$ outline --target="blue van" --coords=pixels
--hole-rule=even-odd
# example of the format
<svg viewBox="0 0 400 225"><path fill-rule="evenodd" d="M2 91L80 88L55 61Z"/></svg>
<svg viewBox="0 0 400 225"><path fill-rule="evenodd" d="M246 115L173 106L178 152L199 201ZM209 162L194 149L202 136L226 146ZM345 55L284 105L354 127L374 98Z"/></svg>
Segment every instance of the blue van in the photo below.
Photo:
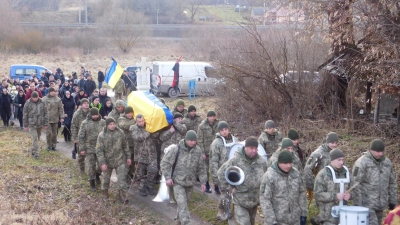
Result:
<svg viewBox="0 0 400 225"><path fill-rule="evenodd" d="M10 69L10 78L14 78L14 79L18 78L21 80L25 79L23 78L28 78L28 79L32 76L30 76L33 72L40 80L41 76L41 73L48 69L43 66L38 65L20 64L14 64L16 65L12 65Z"/></svg>

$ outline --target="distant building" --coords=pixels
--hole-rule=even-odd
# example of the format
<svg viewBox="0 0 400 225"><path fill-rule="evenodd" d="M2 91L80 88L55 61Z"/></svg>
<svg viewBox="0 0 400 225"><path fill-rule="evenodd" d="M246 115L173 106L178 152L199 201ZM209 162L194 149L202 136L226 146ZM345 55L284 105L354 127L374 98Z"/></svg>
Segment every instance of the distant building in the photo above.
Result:
<svg viewBox="0 0 400 225"><path fill-rule="evenodd" d="M265 8L261 7L253 7L251 11L251 15L250 15L252 19L262 21L264 19L265 15Z"/></svg>
<svg viewBox="0 0 400 225"><path fill-rule="evenodd" d="M11 5L14 10L18 10L20 11L24 10L31 11L57 11L59 7L59 4L60 0L21 0L17 1L14 1L10 3L13 5Z"/></svg>
<svg viewBox="0 0 400 225"><path fill-rule="evenodd" d="M301 9L296 10L283 7L279 8L275 8L270 10L267 10L266 15L267 22L274 23L279 23L294 22L296 21L301 22L305 20L305 15L303 10Z"/></svg>

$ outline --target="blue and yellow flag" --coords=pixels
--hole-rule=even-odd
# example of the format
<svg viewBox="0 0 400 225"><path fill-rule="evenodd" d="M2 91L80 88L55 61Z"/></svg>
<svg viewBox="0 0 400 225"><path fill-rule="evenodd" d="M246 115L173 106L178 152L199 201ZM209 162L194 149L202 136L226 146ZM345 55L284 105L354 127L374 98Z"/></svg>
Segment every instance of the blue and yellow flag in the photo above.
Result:
<svg viewBox="0 0 400 225"><path fill-rule="evenodd" d="M148 91L144 92L140 91L133 91L128 95L127 100L128 105L132 107L134 111L135 115L140 114L144 116L146 123L146 130L151 133L158 131L172 124L173 122L173 116L166 106L159 101L158 98Z"/></svg>
<svg viewBox="0 0 400 225"><path fill-rule="evenodd" d="M116 84L121 77L124 71L124 70L112 57L113 62L111 66L110 67L109 71L107 73L105 78L105 82L112 88L114 88Z"/></svg>

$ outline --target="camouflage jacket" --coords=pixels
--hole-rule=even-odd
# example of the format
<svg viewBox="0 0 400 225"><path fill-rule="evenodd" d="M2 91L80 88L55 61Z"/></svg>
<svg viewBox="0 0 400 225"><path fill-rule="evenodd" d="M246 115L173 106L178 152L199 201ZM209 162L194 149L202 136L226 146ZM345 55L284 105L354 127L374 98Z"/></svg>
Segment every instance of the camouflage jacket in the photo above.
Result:
<svg viewBox="0 0 400 225"><path fill-rule="evenodd" d="M63 119L64 117L64 111L62 102L60 98L56 96L53 97L49 95L46 96L41 99L45 102L47 109L49 119L49 123L58 123L60 119Z"/></svg>
<svg viewBox="0 0 400 225"><path fill-rule="evenodd" d="M34 102L31 98L26 101L26 102L23 108L23 123L25 127L27 127L35 129L41 128L48 125L48 114L46 106L43 100L39 98L37 102Z"/></svg>
<svg viewBox="0 0 400 225"><path fill-rule="evenodd" d="M187 129L185 125L174 121L173 124L175 131L172 133L168 130L163 131L160 135L160 139L162 142L161 151L162 156L164 152L164 149L173 144L178 144L179 141L184 138L187 131Z"/></svg>
<svg viewBox="0 0 400 225"><path fill-rule="evenodd" d="M309 190L313 190L314 186L314 172L316 174L325 167L329 165L330 163L330 157L329 153L331 149L325 144L324 144L320 146L310 155L310 156L304 168L304 177L306 185L306 186Z"/></svg>
<svg viewBox="0 0 400 225"><path fill-rule="evenodd" d="M317 204L319 211L319 217L322 222L327 222L337 224L339 224L339 218L334 218L331 214L331 210L333 206L338 205L337 195L340 191L340 183L334 183L332 173L329 168L325 167L325 169L322 169L317 175L315 179L314 192L314 198ZM335 170L336 178L346 178L346 169L342 168L339 172ZM348 190L351 186L350 182L348 183L344 183L344 190ZM343 204L348 204L345 200Z"/></svg>
<svg viewBox="0 0 400 225"><path fill-rule="evenodd" d="M250 161L246 156L245 153L244 147L238 151L234 157L225 162L219 169L217 173L220 184L220 190L227 190L231 191L232 187L226 180L225 175L225 171L228 167L232 166L236 166L242 169L245 175L245 179L243 183L234 187L237 189L233 195L233 203L241 206L245 208L250 209L254 207L259 204L260 190L261 178L267 169L266 164L263 158L257 154L255 158Z"/></svg>
<svg viewBox="0 0 400 225"><path fill-rule="evenodd" d="M278 167L277 163L270 165L267 171L262 177L260 191L261 189L260 204L265 217L264 220L264 224L300 224L300 216L307 216L308 212L306 197L306 191L302 176L297 169L293 168L287 173L282 172Z"/></svg>
<svg viewBox="0 0 400 225"><path fill-rule="evenodd" d="M218 133L216 135L216 139L212 142L211 147L211 161L210 163L212 179L214 184L218 184L219 183L218 176L218 169L229 159L229 155L231 147L239 141L233 135L229 134L230 139L227 139L223 137Z"/></svg>
<svg viewBox="0 0 400 225"><path fill-rule="evenodd" d="M271 157L274 152L278 149L279 144L282 140L283 139L282 136L281 132L280 132L276 130L274 134L272 135L271 135L264 131L263 130L258 139L258 143L262 145L264 148L269 159Z"/></svg>
<svg viewBox="0 0 400 225"><path fill-rule="evenodd" d="M103 129L105 126L105 121L100 116L98 120L93 120L90 114L88 114L86 119L82 122L78 133L79 145L79 151L85 151L86 153L90 153L95 154L96 152L96 146L97 138L99 134Z"/></svg>
<svg viewBox="0 0 400 225"><path fill-rule="evenodd" d="M197 115L196 114L194 118L192 118L189 114L182 120L182 124L185 124L188 130L198 131L198 128L200 124L202 121L201 117Z"/></svg>
<svg viewBox="0 0 400 225"><path fill-rule="evenodd" d="M96 146L96 153L98 160L99 164L102 165L106 164L109 168L116 168L121 165L125 163L126 165L127 159L131 159L131 154L129 148L125 135L121 129L117 128L113 131L108 130L105 126L98 136Z"/></svg>
<svg viewBox="0 0 400 225"><path fill-rule="evenodd" d="M197 183L196 178L198 175L201 184L205 184L207 181L207 175L206 166L204 161L202 157L202 151L196 144L193 148L189 149L185 146L185 142L182 138L178 145L174 145L165 155L162 159L160 165L161 171L167 180L171 178L172 167L175 161L177 154L178 150L180 151L178 156L176 165L172 179L173 179L174 183L186 187L191 187Z"/></svg>
<svg viewBox="0 0 400 225"><path fill-rule="evenodd" d="M187 109L183 109L183 111L181 112L178 111L176 107L174 107L174 108L171 113L172 113L173 116L175 113L181 113L184 119L188 114L188 113Z"/></svg>
<svg viewBox="0 0 400 225"><path fill-rule="evenodd" d="M79 108L73 115L72 119L71 128L72 139L75 141L76 140L78 140L78 134L81 124L87 117L88 114L89 116L89 108L87 112L85 112L81 109L83 108Z"/></svg>
<svg viewBox="0 0 400 225"><path fill-rule="evenodd" d="M123 93L125 90L125 81L124 83L123 79L119 79L114 88L113 89L114 92L117 93Z"/></svg>
<svg viewBox="0 0 400 225"><path fill-rule="evenodd" d="M136 121L132 118L133 119L129 119L124 115L120 117L117 124L120 129L123 130L124 133L127 139L130 148L134 146L134 142L130 131L129 130L131 126L136 124Z"/></svg>
<svg viewBox="0 0 400 225"><path fill-rule="evenodd" d="M392 164L390 160L383 156L379 161L374 158L368 150L364 155L357 159L353 167L353 183L360 182L360 184L353 190L352 196L354 205L362 206L379 211L388 208L389 203L397 205L397 197L398 193L397 178Z"/></svg>
<svg viewBox="0 0 400 225"><path fill-rule="evenodd" d="M278 159L279 155L282 150L280 146L273 154L269 159L268 157L267 167L269 167L278 161ZM303 170L302 164L300 160L296 155L295 152L292 153L293 157L293 161L292 166L297 169L301 174Z"/></svg>
<svg viewBox="0 0 400 225"><path fill-rule="evenodd" d="M108 116L113 118L116 122L116 124L118 124L119 118L125 115L123 114L125 113L119 113L115 106L112 111L108 114Z"/></svg>
<svg viewBox="0 0 400 225"><path fill-rule="evenodd" d="M157 160L157 153L154 139L157 139L159 136L159 132L152 133L152 134L148 132L145 128L146 127L140 127L136 124L132 126L131 126L129 130L131 134L132 138L134 142L134 158L135 162L141 162L139 163L149 164L155 160Z"/></svg>
<svg viewBox="0 0 400 225"><path fill-rule="evenodd" d="M207 118L206 119L202 121L198 128L197 134L198 138L198 140L197 145L202 149L203 153L204 154L208 156L210 154L210 150L211 144L215 138L215 136L217 132L217 128L219 121L215 120L213 125L210 125Z"/></svg>

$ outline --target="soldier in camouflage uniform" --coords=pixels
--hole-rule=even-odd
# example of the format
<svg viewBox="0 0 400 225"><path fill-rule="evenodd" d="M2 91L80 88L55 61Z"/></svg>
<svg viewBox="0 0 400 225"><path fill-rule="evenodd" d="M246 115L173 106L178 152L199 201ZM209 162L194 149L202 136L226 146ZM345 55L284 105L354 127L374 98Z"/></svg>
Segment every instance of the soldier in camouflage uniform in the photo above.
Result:
<svg viewBox="0 0 400 225"><path fill-rule="evenodd" d="M288 138L290 138L293 142L294 145L293 150L294 150L293 153L300 159L302 166L303 168L305 163L304 153L302 149L300 148L299 144L299 140L300 136L296 129L291 128L288 132Z"/></svg>
<svg viewBox="0 0 400 225"><path fill-rule="evenodd" d="M353 201L354 205L361 206L369 208L369 225L377 225L382 223L383 212L387 207L392 211L396 206L398 193L397 178L391 161L383 155L385 147L384 143L379 138L371 142L370 150L366 152L358 159L356 161L353 167L353 178L354 183L359 182L360 184L354 189L353 196Z"/></svg>
<svg viewBox="0 0 400 225"><path fill-rule="evenodd" d="M306 197L306 191L302 176L298 170L292 167L293 157L293 153L283 149L278 156L278 161L270 166L267 171L262 177L260 192L261 190L260 202L263 213L265 216L264 221L264 225L306 225L306 220L308 212Z"/></svg>
<svg viewBox="0 0 400 225"><path fill-rule="evenodd" d="M123 116L125 107L124 102L121 100L117 100L115 104L115 106L113 110L108 114L108 117L112 117L116 122L118 125L118 121L121 116Z"/></svg>
<svg viewBox="0 0 400 225"><path fill-rule="evenodd" d="M134 151L134 158L136 165L136 177L140 180L139 187L140 195L147 196L146 189L148 190L150 195L156 195L157 193L154 188L154 181L156 176L158 172L157 163L157 154L154 140L159 137L159 132L152 133L152 134L147 131L146 128L145 118L140 113L136 117L136 124L130 127L130 131L133 139L135 148Z"/></svg>
<svg viewBox="0 0 400 225"><path fill-rule="evenodd" d="M191 105L188 108L188 112L187 116L183 119L182 123L186 125L187 129L188 130L192 130L197 131L198 129L198 127L202 121L202 120L200 116L196 114L196 110L195 106Z"/></svg>
<svg viewBox="0 0 400 225"><path fill-rule="evenodd" d="M23 109L23 125L25 126L25 130L31 134L32 138L32 155L36 160L39 156L39 140L41 133L42 128L46 129L48 122L48 115L45 103L39 97L38 93L34 90L31 95L31 98L27 100Z"/></svg>
<svg viewBox="0 0 400 225"><path fill-rule="evenodd" d="M184 109L185 104L183 100L181 99L179 99L176 104L176 105L172 111L173 116L175 113L179 113L183 115L183 117L186 117L188 113L188 110L186 109Z"/></svg>
<svg viewBox="0 0 400 225"><path fill-rule="evenodd" d="M239 149L235 156L224 163L219 169L217 173L219 178L221 191L229 191L233 196L234 211L236 222L240 225L251 225L255 224L255 218L257 210L257 206L259 205L260 191L261 178L267 169L265 161L257 152L258 142L256 137L248 137L245 142L245 147ZM225 170L232 166L236 166L243 170L245 178L243 183L232 187L227 181L225 177Z"/></svg>
<svg viewBox="0 0 400 225"><path fill-rule="evenodd" d="M281 151L286 150L292 153L293 157L292 167L295 168L301 173L303 170L302 164L300 160L296 155L294 152L294 145L293 141L289 138L283 138L281 145L278 149L278 150L273 153L272 157L268 159L267 166L268 167L272 165L277 162L278 158L279 155Z"/></svg>
<svg viewBox="0 0 400 225"><path fill-rule="evenodd" d="M196 145L197 139L197 134L191 130L186 133L185 139L180 141L178 145L173 146L165 155L162 159L161 164L161 170L166 179L166 184L173 188L178 207L177 208L178 214L177 219L179 219L181 225L190 224L190 213L188 207L188 200L190 199L193 187L196 183L196 176L200 178L202 193L206 189L205 185L207 178L206 166L202 157L203 151ZM176 165L174 172L172 169L174 164Z"/></svg>
<svg viewBox="0 0 400 225"><path fill-rule="evenodd" d="M351 193L340 193L340 183L334 183L331 169L327 168L320 170L315 179L314 192L314 197L319 209L319 213L318 217L320 222L324 225L335 225L339 224L339 218L335 218L331 215L331 211L332 207L338 205L338 201L344 200L343 204L347 206L347 202L351 197ZM344 166L344 156L343 152L339 149L334 149L330 151L330 158L331 162L329 166L335 171L335 175L337 179L347 178L346 175L348 171ZM348 190L351 185L349 181L348 183L344 183L344 190Z"/></svg>
<svg viewBox="0 0 400 225"><path fill-rule="evenodd" d="M48 147L47 149L48 151L52 150L55 151L56 149L57 140L58 128L58 123L60 120L61 124L64 120L64 111L62 102L60 98L56 96L57 92L56 91L53 87L49 87L49 94L41 100L45 102L48 114L49 120L48 128L46 134L46 138Z"/></svg>
<svg viewBox="0 0 400 225"><path fill-rule="evenodd" d="M134 118L134 112L132 107L131 106L127 106L124 110L124 115L119 118L118 123L118 127L122 130L123 130L128 141L129 148L131 153L131 161L134 162L134 142L132 138L131 132L129 131L130 127L136 124L136 122ZM133 179L135 172L135 165L133 162L128 169L128 174L127 179L129 184L132 178Z"/></svg>
<svg viewBox="0 0 400 225"><path fill-rule="evenodd" d="M79 143L79 137L78 135L81 124L87 117L89 113L89 103L88 99L84 98L80 100L80 107L74 114L72 118L71 132L72 140L73 138L75 144L78 145ZM83 174L85 170L85 155L79 154L78 155L78 165L80 169L81 174ZM79 148L77 151L79 152Z"/></svg>
<svg viewBox="0 0 400 225"><path fill-rule="evenodd" d="M198 136L198 146L202 149L203 153L203 158L205 161L207 168L207 177L209 177L209 171L210 149L211 145L213 141L218 130L217 127L219 122L216 118L216 113L213 111L208 111L207 114L207 118L204 120L202 122L199 126L197 134ZM207 181L206 186L206 192L208 193L212 193L211 189L210 188L209 181Z"/></svg>
<svg viewBox="0 0 400 225"><path fill-rule="evenodd" d="M229 124L225 121L219 121L217 128L219 132L216 136L215 140L212 142L210 152L211 150L211 163L210 167L212 178L214 185L214 189L217 194L221 194L219 187L218 170L222 165L224 163L229 159L229 155L231 147L239 141L230 133L230 129Z"/></svg>
<svg viewBox="0 0 400 225"><path fill-rule="evenodd" d="M128 144L127 140L123 131L117 127L114 119L110 117L105 120L106 125L100 133L97 139L96 148L96 154L100 165L103 172L103 177L102 188L105 202L108 200L108 189L110 185L110 179L113 169L115 169L117 174L119 194L121 202L127 202L126 195L127 184L126 180L126 176L127 166L131 166L131 155Z"/></svg>
<svg viewBox="0 0 400 225"><path fill-rule="evenodd" d="M99 165L96 153L96 144L97 138L100 132L104 129L105 125L105 121L101 117L97 108L91 108L89 114L86 119L82 123L80 129L78 133L79 147L80 155L85 155L86 167L86 171L89 178L90 187L92 191L96 191L95 182L100 185L100 179L99 177L101 173L100 165Z"/></svg>
<svg viewBox="0 0 400 225"><path fill-rule="evenodd" d="M116 84L113 90L115 93L115 97L117 100L121 100L122 98L123 93L126 91L125 88L125 83L122 76L121 77Z"/></svg>
<svg viewBox="0 0 400 225"><path fill-rule="evenodd" d="M266 152L268 158L270 158L272 155L278 148L279 143L282 141L282 136L281 132L278 131L274 128L276 127L274 121L270 120L267 120L265 124L265 129L260 135L258 139L259 144L261 144L264 148Z"/></svg>

